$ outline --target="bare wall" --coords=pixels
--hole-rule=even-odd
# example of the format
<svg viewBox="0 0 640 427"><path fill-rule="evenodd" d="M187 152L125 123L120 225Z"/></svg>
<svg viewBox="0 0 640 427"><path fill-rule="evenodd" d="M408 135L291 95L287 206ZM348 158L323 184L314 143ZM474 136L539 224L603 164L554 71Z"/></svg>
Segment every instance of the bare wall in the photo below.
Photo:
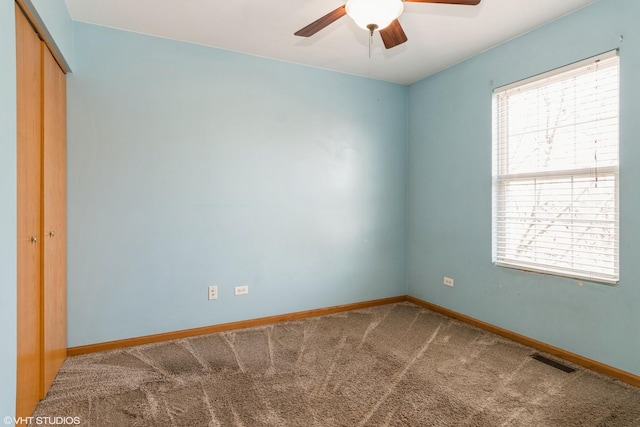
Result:
<svg viewBox="0 0 640 427"><path fill-rule="evenodd" d="M69 228L69 346L93 343L405 294L406 132L407 87L189 44L74 22L74 73L69 76L68 210ZM208 285L219 286L219 300L206 299ZM249 285L249 295L233 296L233 286Z"/></svg>

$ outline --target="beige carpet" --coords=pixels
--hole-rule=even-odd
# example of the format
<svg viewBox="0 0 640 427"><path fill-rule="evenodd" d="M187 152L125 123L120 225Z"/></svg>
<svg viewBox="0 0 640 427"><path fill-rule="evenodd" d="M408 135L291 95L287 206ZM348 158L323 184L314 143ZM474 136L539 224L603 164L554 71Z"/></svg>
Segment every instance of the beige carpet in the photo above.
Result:
<svg viewBox="0 0 640 427"><path fill-rule="evenodd" d="M246 426L542 426L640 426L640 390L575 366L576 372L567 373L531 358L533 350L408 303L400 303L327 316L71 358L66 361L47 398L38 406L34 417L76 417L83 426Z"/></svg>

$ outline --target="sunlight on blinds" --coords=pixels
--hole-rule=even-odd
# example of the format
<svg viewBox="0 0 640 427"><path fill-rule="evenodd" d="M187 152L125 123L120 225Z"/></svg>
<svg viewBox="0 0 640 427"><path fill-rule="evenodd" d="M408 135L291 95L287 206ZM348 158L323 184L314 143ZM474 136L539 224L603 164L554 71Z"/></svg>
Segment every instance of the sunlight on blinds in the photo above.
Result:
<svg viewBox="0 0 640 427"><path fill-rule="evenodd" d="M618 186L619 58L615 51L495 90L493 102L493 177L494 181L493 208L493 260L498 265L611 283L617 282L619 273L618 258Z"/></svg>

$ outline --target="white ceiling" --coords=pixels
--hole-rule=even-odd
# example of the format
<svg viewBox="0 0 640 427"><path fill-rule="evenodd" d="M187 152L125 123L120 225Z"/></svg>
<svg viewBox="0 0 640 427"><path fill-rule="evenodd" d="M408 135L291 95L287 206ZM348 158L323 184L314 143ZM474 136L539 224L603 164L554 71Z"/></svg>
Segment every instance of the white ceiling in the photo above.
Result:
<svg viewBox="0 0 640 427"><path fill-rule="evenodd" d="M482 0L478 6L469 6L415 3L405 3L404 12L399 19L408 38L408 42L386 51L378 34L374 34L371 59L368 55L368 32L359 28L347 15L309 38L296 37L294 32L343 4L345 0L94 0L65 0L73 20L85 22L271 58L403 84L410 84L485 50L574 11L596 0Z"/></svg>

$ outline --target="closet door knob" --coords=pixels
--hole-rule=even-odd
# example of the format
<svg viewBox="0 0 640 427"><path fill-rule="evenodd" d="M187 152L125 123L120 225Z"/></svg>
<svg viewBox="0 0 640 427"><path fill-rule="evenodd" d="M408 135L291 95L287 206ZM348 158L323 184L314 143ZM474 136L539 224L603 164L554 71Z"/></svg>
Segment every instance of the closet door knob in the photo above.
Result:
<svg viewBox="0 0 640 427"><path fill-rule="evenodd" d="M55 231L53 230L52 231L51 230L49 234L50 236L51 237L55 237Z"/></svg>
<svg viewBox="0 0 640 427"><path fill-rule="evenodd" d="M37 238L36 236L32 236L31 239L31 243L35 244L36 242L37 244Z"/></svg>

